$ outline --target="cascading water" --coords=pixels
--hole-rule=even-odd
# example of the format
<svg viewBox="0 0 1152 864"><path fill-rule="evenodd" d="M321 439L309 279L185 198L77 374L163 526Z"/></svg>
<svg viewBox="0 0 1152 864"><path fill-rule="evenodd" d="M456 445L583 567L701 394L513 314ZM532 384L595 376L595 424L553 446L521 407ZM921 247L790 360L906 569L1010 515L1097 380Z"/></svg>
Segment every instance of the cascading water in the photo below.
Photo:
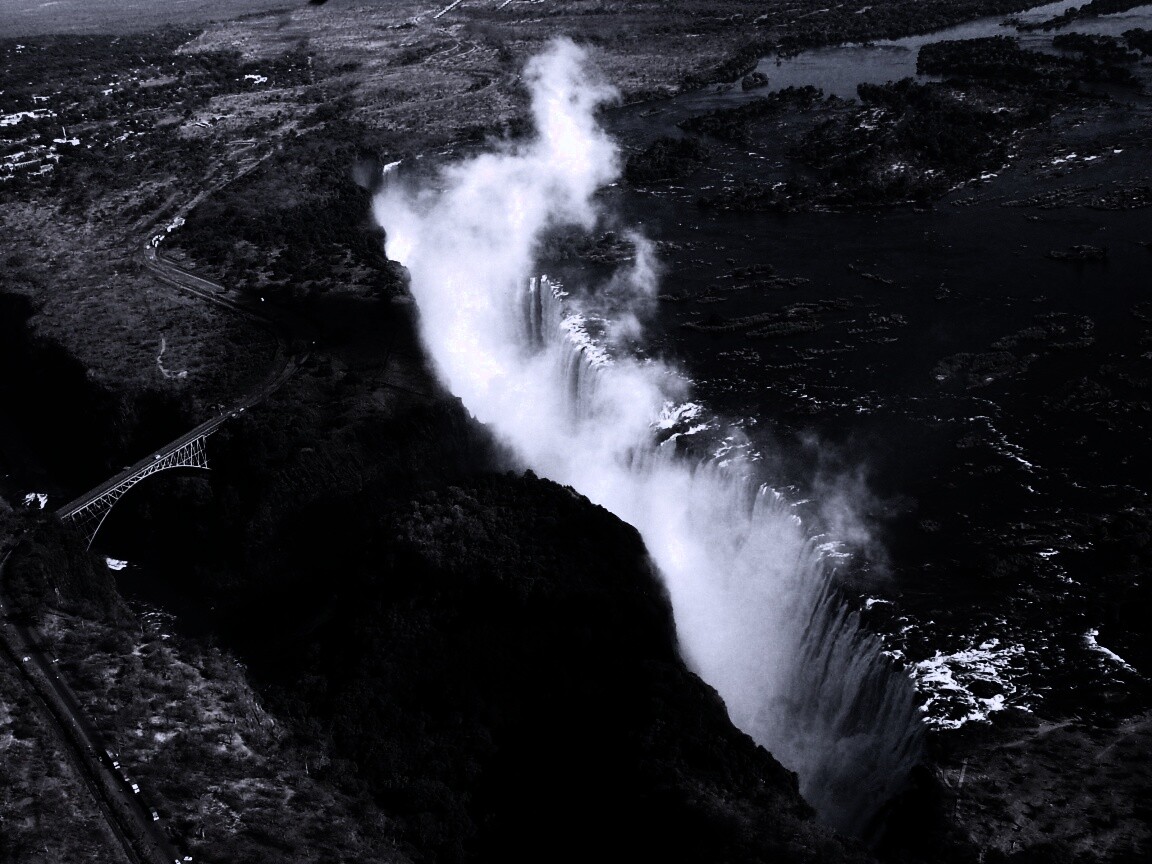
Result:
<svg viewBox="0 0 1152 864"><path fill-rule="evenodd" d="M590 230L598 222L593 193L618 175L617 149L595 122L595 109L614 93L587 76L583 51L560 40L527 67L537 139L470 159L443 170L440 190L406 191L392 174L375 201L375 214L387 233L387 255L408 267L424 342L446 385L534 471L578 490L638 528L668 588L682 651L688 664L722 696L732 720L799 775L802 792L826 821L843 830L861 834L881 804L893 795L918 757L921 727L912 682L884 658L879 641L861 629L858 615L839 600L825 559L789 501L757 479L756 466L715 419L703 420L701 407L685 402L688 382L663 363L637 358L613 343L615 333L636 333L635 312L654 296L655 272L642 239L632 266L612 279L613 318L597 321L590 311L598 292L586 291L578 301L545 277L529 279L539 238L550 228L574 224ZM684 441L710 441L705 457L688 455Z"/></svg>

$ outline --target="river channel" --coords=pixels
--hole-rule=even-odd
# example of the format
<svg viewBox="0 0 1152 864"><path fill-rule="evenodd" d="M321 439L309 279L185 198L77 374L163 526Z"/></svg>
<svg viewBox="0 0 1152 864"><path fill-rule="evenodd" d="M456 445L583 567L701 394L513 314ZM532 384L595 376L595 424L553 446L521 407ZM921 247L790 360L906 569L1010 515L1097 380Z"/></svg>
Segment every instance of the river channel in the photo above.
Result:
<svg viewBox="0 0 1152 864"><path fill-rule="evenodd" d="M1098 550L1090 523L1148 507L1145 398L1139 384L1148 373L1146 312L1152 219L1148 207L1110 209L1071 203L1087 191L1117 190L1150 182L1148 62L1135 71L1144 85L1114 94L1112 102L1058 114L1042 132L1021 136L1007 163L967 181L934 204L841 212L731 213L698 207L700 197L751 178L770 185L804 172L792 157L798 118L784 114L773 133L739 146L706 139L714 158L686 180L610 192L627 217L661 245L664 293L650 326L656 352L675 358L695 382L696 397L735 421L759 455L767 476L814 510L807 515L857 544L847 580L924 686L929 724L945 730L1011 707L1026 711L1126 692L1133 683L1083 635L1100 626L1118 653L1145 656L1149 645L1116 610L1105 583L1119 572ZM1013 35L1028 49L1051 51L1052 31L1018 32L997 17L910 39L828 48L761 62L769 87L743 92L738 82L612 113L609 127L635 153L659 136L680 136L679 122L714 109L734 107L778 89L813 85L840 99L854 99L857 85L914 77L918 47L937 40ZM1152 6L1075 23L1064 31L1113 35L1152 24ZM740 322L793 316L805 325L785 335L756 337ZM1076 4L1059 2L1016 16L1020 21L1041 22ZM1058 255L1079 246L1104 250L1104 260L1071 263ZM769 269L782 279L769 283L747 275Z"/></svg>

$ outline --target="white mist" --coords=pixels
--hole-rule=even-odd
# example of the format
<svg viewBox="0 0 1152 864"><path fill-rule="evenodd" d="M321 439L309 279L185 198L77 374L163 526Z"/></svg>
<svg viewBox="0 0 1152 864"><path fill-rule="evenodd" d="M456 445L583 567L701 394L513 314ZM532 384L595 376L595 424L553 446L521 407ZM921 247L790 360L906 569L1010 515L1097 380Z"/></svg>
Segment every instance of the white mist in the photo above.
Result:
<svg viewBox="0 0 1152 864"><path fill-rule="evenodd" d="M588 72L584 51L560 39L525 69L537 135L528 143L505 146L442 170L436 190L404 190L392 174L374 203L376 218L387 232L387 255L407 266L420 315L421 337L444 383L535 472L579 491L637 528L668 587L684 659L721 695L733 721L800 775L801 790L827 821L846 830L861 832L879 804L897 790L918 749L918 725L910 683L884 665L879 648L829 590L828 573L808 533L787 502L756 479L755 466L730 453L725 463L679 457L667 430L685 434L692 424L674 416L690 390L676 370L612 350L615 339L640 335L639 311L653 296L657 270L648 244L638 237L633 265L615 275L610 290L633 300L590 336L588 312L546 279L534 279L536 245L546 230L567 225L592 229L599 218L593 193L619 176L618 149L595 121L595 110L616 95Z"/></svg>

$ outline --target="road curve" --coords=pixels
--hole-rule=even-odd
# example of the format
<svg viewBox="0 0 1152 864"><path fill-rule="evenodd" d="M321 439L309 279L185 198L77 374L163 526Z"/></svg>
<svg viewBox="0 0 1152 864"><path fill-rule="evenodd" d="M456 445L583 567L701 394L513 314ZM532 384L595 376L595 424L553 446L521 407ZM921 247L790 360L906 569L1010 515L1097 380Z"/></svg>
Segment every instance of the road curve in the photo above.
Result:
<svg viewBox="0 0 1152 864"><path fill-rule="evenodd" d="M291 357L285 338L270 317L248 308L246 299L241 293L190 272L159 253L152 238L143 244L141 257L145 267L162 281L181 290L255 321L269 330L277 340L276 364L272 373L259 388L250 393L226 410L202 423L193 429L59 508L56 514L61 518L69 518L128 479L198 438L212 432L229 419L265 399L285 383L307 356L307 352Z"/></svg>
<svg viewBox="0 0 1152 864"><path fill-rule="evenodd" d="M109 826L121 844L127 860L136 864L183 864L193 859L177 851L142 800L138 788L113 764L113 760L90 721L27 627L9 620L3 598L3 569L12 550L8 550L0 561L0 648L20 669L34 694L53 719L72 761L96 799ZM158 253L155 239L150 238L141 249L144 266L163 282L254 321L267 328L277 340L276 364L266 381L235 404L57 510L58 517L68 517L150 465L200 437L215 431L221 424L268 397L287 381L307 356L307 350L292 356L283 332L271 318L250 308L244 295L188 271Z"/></svg>
<svg viewBox="0 0 1152 864"><path fill-rule="evenodd" d="M245 297L239 292L197 275L177 265L159 252L151 239L142 246L141 259L146 269L162 281L185 292L249 318L269 328L279 338L270 320L265 316L248 307Z"/></svg>

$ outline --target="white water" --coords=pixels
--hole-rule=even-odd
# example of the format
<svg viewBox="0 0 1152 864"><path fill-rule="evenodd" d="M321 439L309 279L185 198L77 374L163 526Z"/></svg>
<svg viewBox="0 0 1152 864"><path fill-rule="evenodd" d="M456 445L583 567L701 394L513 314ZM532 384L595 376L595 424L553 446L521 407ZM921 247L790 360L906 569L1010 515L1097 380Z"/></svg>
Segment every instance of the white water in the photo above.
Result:
<svg viewBox="0 0 1152 864"><path fill-rule="evenodd" d="M507 146L444 168L436 189L404 189L394 165L375 203L375 215L387 233L387 255L408 267L424 343L446 385L535 472L576 489L638 528L668 588L684 659L721 695L734 722L800 775L801 791L829 823L861 833L879 806L895 792L918 755L920 723L910 679L888 665L876 640L861 630L857 616L837 599L821 552L787 500L764 484L731 431L718 421L700 422L698 406L680 411L690 387L674 368L637 358L624 347L642 333L643 310L652 302L658 276L648 243L636 236L634 260L606 285L587 286L575 297L545 278L526 278L536 270L535 249L544 232L564 225L592 229L600 218L593 194L618 176L618 149L595 122L595 109L615 95L589 73L583 51L560 40L526 68L537 135L531 143ZM728 437L724 461L678 453L681 442L713 433Z"/></svg>

